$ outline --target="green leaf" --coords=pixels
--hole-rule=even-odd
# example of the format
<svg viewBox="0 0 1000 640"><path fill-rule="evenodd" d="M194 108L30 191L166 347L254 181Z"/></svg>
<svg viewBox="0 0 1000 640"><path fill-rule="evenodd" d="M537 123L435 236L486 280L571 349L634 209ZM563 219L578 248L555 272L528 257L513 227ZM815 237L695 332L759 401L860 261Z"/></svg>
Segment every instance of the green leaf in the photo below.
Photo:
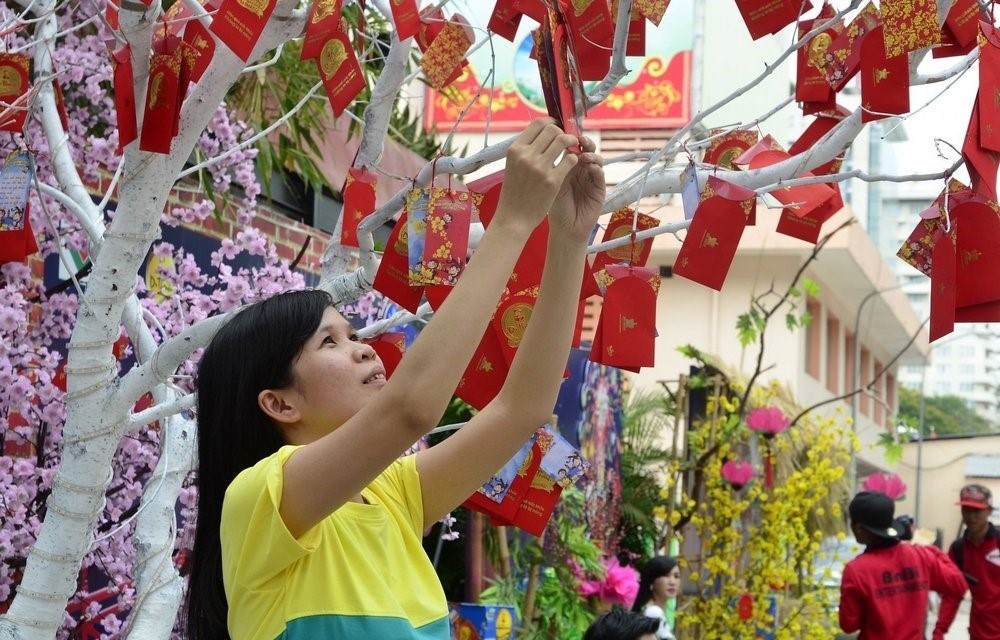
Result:
<svg viewBox="0 0 1000 640"><path fill-rule="evenodd" d="M740 343L744 348L755 340L757 336L757 331L754 327L750 314L744 313L738 317L736 326Z"/></svg>
<svg viewBox="0 0 1000 640"><path fill-rule="evenodd" d="M808 296L813 297L818 297L820 290L818 284L814 281L807 278L803 278L802 282L802 286Z"/></svg>
<svg viewBox="0 0 1000 640"><path fill-rule="evenodd" d="M811 314L807 311L803 311L803 313L799 317L799 323L801 327L805 328L811 325L813 318Z"/></svg>
<svg viewBox="0 0 1000 640"><path fill-rule="evenodd" d="M794 287L790 287L788 291L788 294L793 297L800 297L802 294L800 290L798 288Z"/></svg>
<svg viewBox="0 0 1000 640"><path fill-rule="evenodd" d="M792 330L796 328L798 324L798 320L793 313L787 313L785 318L786 322L786 325L789 330Z"/></svg>

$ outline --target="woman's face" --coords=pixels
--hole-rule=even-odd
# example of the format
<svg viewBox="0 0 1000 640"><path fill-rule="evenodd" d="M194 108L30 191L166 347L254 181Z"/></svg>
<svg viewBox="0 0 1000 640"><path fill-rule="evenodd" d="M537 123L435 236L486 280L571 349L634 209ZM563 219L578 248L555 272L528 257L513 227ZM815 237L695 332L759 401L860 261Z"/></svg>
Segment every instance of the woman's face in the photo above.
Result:
<svg viewBox="0 0 1000 640"><path fill-rule="evenodd" d="M680 576L680 569L676 565L668 574L659 577L654 580L652 586L653 598L656 600L662 600L672 598L677 596L679 592L681 583Z"/></svg>
<svg viewBox="0 0 1000 640"><path fill-rule="evenodd" d="M297 411L299 418L295 427L294 444L304 443L320 437L347 421L385 385L386 379L383 365L371 346L359 341L351 325L332 307L325 311L318 329L306 342L292 366L294 382L282 392Z"/></svg>

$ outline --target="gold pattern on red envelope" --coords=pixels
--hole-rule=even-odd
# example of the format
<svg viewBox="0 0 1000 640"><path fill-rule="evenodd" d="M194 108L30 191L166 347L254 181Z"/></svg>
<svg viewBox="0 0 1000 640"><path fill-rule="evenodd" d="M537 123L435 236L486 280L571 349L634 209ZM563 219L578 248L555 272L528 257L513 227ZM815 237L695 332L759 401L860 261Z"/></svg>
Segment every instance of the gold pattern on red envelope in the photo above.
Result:
<svg viewBox="0 0 1000 640"><path fill-rule="evenodd" d="M655 25L658 26L669 5L670 0L634 0L633 8L638 10L640 14Z"/></svg>
<svg viewBox="0 0 1000 640"><path fill-rule="evenodd" d="M300 60L312 59L318 56L322 50L324 44L337 32L346 31L342 24L341 13L342 0L313 0L310 17L306 25L306 29L300 56Z"/></svg>
<svg viewBox="0 0 1000 640"><path fill-rule="evenodd" d="M836 14L836 10L828 2L822 8L817 17L811 20L804 20L799 23L798 34L800 39L816 27L823 24L831 23L828 28L813 36L810 41L797 51L796 100L800 102L828 102L831 98L831 94L835 93L825 78L824 69L826 62L825 55L834 39L838 37L844 28L841 20L830 23Z"/></svg>
<svg viewBox="0 0 1000 640"><path fill-rule="evenodd" d="M163 40L160 52L154 52L151 57L145 109L140 137L140 150L165 154L169 153L171 144L179 117L177 96L179 88L182 61L178 38L169 36Z"/></svg>
<svg viewBox="0 0 1000 640"><path fill-rule="evenodd" d="M979 110L979 144L985 150L1000 151L1000 29L981 21L980 30L979 93L977 99Z"/></svg>
<svg viewBox="0 0 1000 640"><path fill-rule="evenodd" d="M426 269L424 285L455 286L465 267L471 218L472 201L468 192L435 189L432 193L425 222L426 236L424 246L423 265Z"/></svg>
<svg viewBox="0 0 1000 640"><path fill-rule="evenodd" d="M338 117L361 91L365 86L365 79L346 31L346 22L341 22L342 29L334 34L324 45L316 61L333 114Z"/></svg>
<svg viewBox="0 0 1000 640"><path fill-rule="evenodd" d="M455 14L444 26L440 32L430 44L421 59L421 66L428 81L435 89L441 90L453 80L473 42L473 36L466 20L460 14Z"/></svg>
<svg viewBox="0 0 1000 640"><path fill-rule="evenodd" d="M881 0L881 13L884 26L883 37L886 57L892 58L922 48L938 44L940 40L940 32L937 15L937 0Z"/></svg>
<svg viewBox="0 0 1000 640"><path fill-rule="evenodd" d="M230 50L244 61L248 60L276 5L277 0L224 0L210 25L210 29Z"/></svg>
<svg viewBox="0 0 1000 640"><path fill-rule="evenodd" d="M770 195L783 204L790 211L800 217L807 215L814 209L828 202L834 195L834 191L830 185L821 183L791 187L778 187L770 191ZM751 170L765 167L786 160L791 157L771 136L767 136L744 153L733 162L738 166L745 166ZM800 177L812 177L814 173L806 172Z"/></svg>
<svg viewBox="0 0 1000 640"><path fill-rule="evenodd" d="M871 36L862 43L861 82L862 103L864 108L861 121L867 122L888 117L889 114L902 114L908 112L910 107L909 92L909 55L905 53L890 57L886 55L881 36L886 27L881 24L873 29Z"/></svg>
<svg viewBox="0 0 1000 640"><path fill-rule="evenodd" d="M830 45L825 55L824 73L828 83L838 91L857 73L861 56L861 43L881 21L879 9L870 1L855 17L850 24Z"/></svg>
<svg viewBox="0 0 1000 640"><path fill-rule="evenodd" d="M752 39L756 40L766 35L775 33L796 20L800 9L800 3L792 0L735 0Z"/></svg>
<svg viewBox="0 0 1000 640"><path fill-rule="evenodd" d="M920 214L920 218L914 229L896 253L898 257L924 274L929 276L931 271L931 259L935 242L935 231L945 224L945 195L943 191L935 200L928 209ZM964 183L952 178L947 185L949 214L955 203L959 203L965 198L971 197L972 193Z"/></svg>
<svg viewBox="0 0 1000 640"><path fill-rule="evenodd" d="M420 20L416 0L392 0L391 5L391 11L395 28L399 39L404 40L417 34L420 28Z"/></svg>
<svg viewBox="0 0 1000 640"><path fill-rule="evenodd" d="M738 169L733 162L739 156L758 142L758 133L753 130L732 130L724 133L719 129L715 129L710 132L711 141L703 159L703 163L716 165L719 169L734 170Z"/></svg>
<svg viewBox="0 0 1000 640"><path fill-rule="evenodd" d="M26 97L30 84L29 74L30 64L30 58L27 54L5 53L0 53L0 101L17 108L5 107L0 107L0 131L19 132L23 129L27 114L27 101Z"/></svg>
<svg viewBox="0 0 1000 640"><path fill-rule="evenodd" d="M946 17L945 25L960 47L967 47L974 44L979 33L978 23L982 15L976 0L956 0Z"/></svg>

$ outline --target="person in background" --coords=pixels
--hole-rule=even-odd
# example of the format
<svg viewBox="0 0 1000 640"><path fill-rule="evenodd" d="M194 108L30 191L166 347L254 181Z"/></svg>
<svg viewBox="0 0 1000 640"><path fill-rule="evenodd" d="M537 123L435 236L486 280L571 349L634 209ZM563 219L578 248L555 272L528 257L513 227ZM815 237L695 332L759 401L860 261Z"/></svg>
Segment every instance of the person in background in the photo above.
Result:
<svg viewBox="0 0 1000 640"><path fill-rule="evenodd" d="M889 638L916 640L923 638L930 591L935 591L944 598L961 597L965 591L965 582L960 571L942 551L932 546L914 545L900 541L901 524L894 520L894 501L882 492L862 491L853 498L849 506L850 527L859 544L866 545L863 553L847 563L842 576L839 615L840 628L846 633L860 632L857 640L883 640ZM940 621L934 633L935 638L944 637Z"/></svg>
<svg viewBox="0 0 1000 640"><path fill-rule="evenodd" d="M620 609L614 609L596 620L590 625L584 635L583 640L657 640L658 620L637 613Z"/></svg>
<svg viewBox="0 0 1000 640"><path fill-rule="evenodd" d="M969 484L961 489L957 504L961 506L962 521L965 528L964 534L953 542L949 550L949 557L963 573L968 583L972 601L969 619L969 640L1000 640L1000 530L989 521L993 508L991 491L981 484ZM945 632L953 621L961 602L961 597L942 598L939 616ZM935 635L934 640L940 640L941 636Z"/></svg>
<svg viewBox="0 0 1000 640"><path fill-rule="evenodd" d="M639 587L632 611L660 621L655 637L662 639L670 639L674 638L666 619L666 610L668 600L677 596L680 589L680 569L676 558L665 556L656 556L647 562L641 570Z"/></svg>

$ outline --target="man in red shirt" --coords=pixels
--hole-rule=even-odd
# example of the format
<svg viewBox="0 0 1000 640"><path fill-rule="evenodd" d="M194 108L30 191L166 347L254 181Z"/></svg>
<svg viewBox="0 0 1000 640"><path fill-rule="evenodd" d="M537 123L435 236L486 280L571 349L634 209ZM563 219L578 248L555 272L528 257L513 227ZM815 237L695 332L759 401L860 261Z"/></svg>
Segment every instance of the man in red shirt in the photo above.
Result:
<svg viewBox="0 0 1000 640"><path fill-rule="evenodd" d="M961 488L959 501L965 533L950 546L949 555L954 562L963 572L968 582L972 598L969 631L969 640L1000 640L1000 531L988 520L993 510L991 492L987 487L977 484L971 484ZM955 617L961 598L943 598L939 615L946 631ZM934 640L942 640L943 634L934 636Z"/></svg>
<svg viewBox="0 0 1000 640"><path fill-rule="evenodd" d="M849 507L851 529L858 542L866 547L865 551L846 565L842 576L839 618L840 628L846 633L861 632L857 640L923 640L929 592L936 591L943 597L961 598L966 589L964 578L952 561L936 547L901 543L899 536L903 526L894 521L894 501L883 493L864 491L855 496Z"/></svg>

